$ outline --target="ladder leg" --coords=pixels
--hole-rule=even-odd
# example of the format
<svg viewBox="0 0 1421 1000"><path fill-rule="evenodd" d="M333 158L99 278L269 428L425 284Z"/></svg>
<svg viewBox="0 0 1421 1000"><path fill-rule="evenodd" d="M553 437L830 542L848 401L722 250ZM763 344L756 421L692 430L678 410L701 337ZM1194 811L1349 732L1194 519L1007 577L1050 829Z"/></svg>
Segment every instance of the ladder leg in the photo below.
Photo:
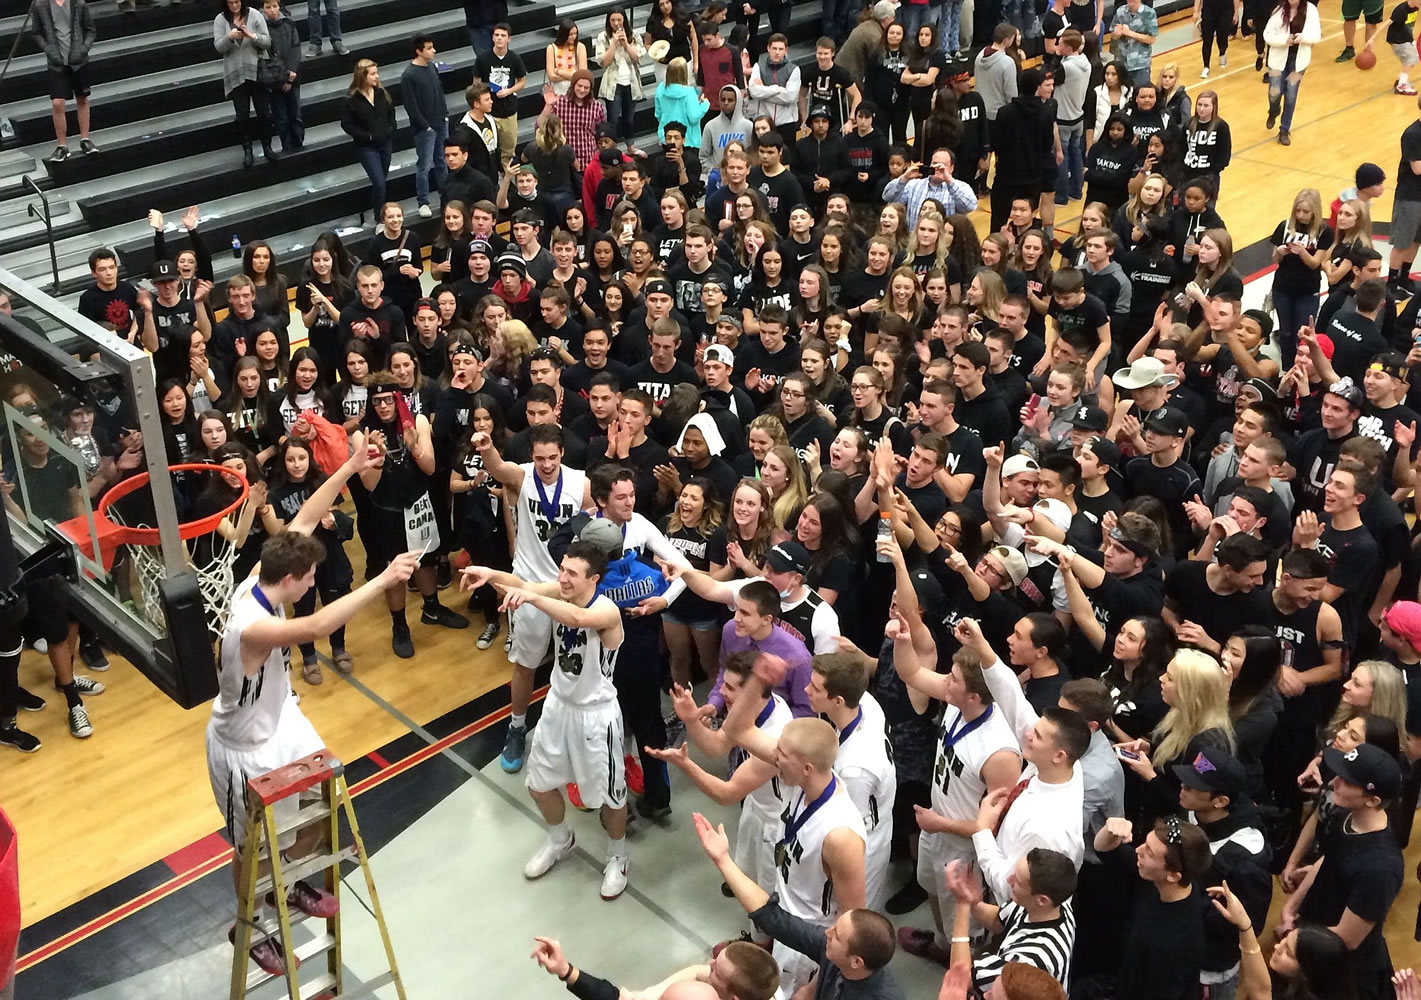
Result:
<svg viewBox="0 0 1421 1000"><path fill-rule="evenodd" d="M330 810L326 822L326 850L334 855L339 851L340 839L340 790L338 782L343 786L343 780L333 775L322 783L324 804ZM336 915L326 920L327 930L335 944L327 951L327 970L335 979L335 993L338 997L343 991L342 913L338 910ZM339 865L334 865L326 870L324 879L326 890L341 904L341 883Z"/></svg>
<svg viewBox="0 0 1421 1000"><path fill-rule="evenodd" d="M359 829L351 797L343 774L335 777L336 788L349 825L369 895L373 913L380 932L391 975L400 1000L406 1000L406 995L398 969L393 947L380 903L369 861Z"/></svg>
<svg viewBox="0 0 1421 1000"><path fill-rule="evenodd" d="M273 882L273 890L277 908L280 936L280 944L286 969L286 977L290 1000L300 1000L299 972L296 962L296 953L293 940L289 907L287 900L288 890L283 871L274 810L270 805L263 810Z"/></svg>
<svg viewBox="0 0 1421 1000"><path fill-rule="evenodd" d="M247 810L242 848L234 853L233 863L240 865L236 923L233 944L234 948L230 994L231 1000L244 1000L253 925L257 908L254 898L259 866L258 861L263 830L258 820L257 806Z"/></svg>

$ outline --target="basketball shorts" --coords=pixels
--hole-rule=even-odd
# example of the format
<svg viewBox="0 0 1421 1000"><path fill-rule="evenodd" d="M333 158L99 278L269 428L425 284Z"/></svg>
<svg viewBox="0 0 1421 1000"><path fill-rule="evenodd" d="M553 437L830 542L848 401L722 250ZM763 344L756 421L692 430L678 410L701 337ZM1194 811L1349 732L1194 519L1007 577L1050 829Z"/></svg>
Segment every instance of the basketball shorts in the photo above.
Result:
<svg viewBox="0 0 1421 1000"><path fill-rule="evenodd" d="M1363 16L1368 24L1380 24L1383 17L1384 7L1383 0L1342 0L1341 13L1344 20L1353 22Z"/></svg>
<svg viewBox="0 0 1421 1000"><path fill-rule="evenodd" d="M512 639L509 658L513 663L533 669L541 665L548 655L552 638L554 625L553 620L545 613L530 605L524 605L513 609L509 616L509 629Z"/></svg>
<svg viewBox="0 0 1421 1000"><path fill-rule="evenodd" d="M927 892L938 899L946 908L942 911L945 915L951 913L956 899L947 891L944 872L946 865L955 860L963 861L971 871L976 872L976 853L971 841L951 834L921 831L919 835L919 844L916 873L918 884Z"/></svg>
<svg viewBox="0 0 1421 1000"><path fill-rule="evenodd" d="M772 948L772 954L780 969L780 986L775 995L776 1000L791 1000L797 990L809 982L818 970L818 965L814 960L780 942L775 941Z"/></svg>
<svg viewBox="0 0 1421 1000"><path fill-rule="evenodd" d="M733 856L737 866L763 889L772 894L776 889L778 871L775 861L776 846L783 835L783 821L779 814L767 815L748 804L742 807L737 829Z"/></svg>
<svg viewBox="0 0 1421 1000"><path fill-rule="evenodd" d="M324 744L309 721L293 703L284 708L275 733L265 743L253 749L238 749L222 742L209 725L206 735L206 750L210 782L216 803L223 816L226 833L236 848L240 848L244 842L247 812L247 781L321 750ZM277 824L281 825L295 816L300 806L299 796L277 802L273 809ZM279 836L279 846L285 850L294 843L297 831L291 830Z"/></svg>
<svg viewBox="0 0 1421 1000"><path fill-rule="evenodd" d="M584 805L591 810L600 807L618 808L626 805L627 795L623 749L623 724L621 710L616 700L586 707L571 706L550 693L534 731L526 765L526 787L535 792L561 790L569 781L577 784Z"/></svg>

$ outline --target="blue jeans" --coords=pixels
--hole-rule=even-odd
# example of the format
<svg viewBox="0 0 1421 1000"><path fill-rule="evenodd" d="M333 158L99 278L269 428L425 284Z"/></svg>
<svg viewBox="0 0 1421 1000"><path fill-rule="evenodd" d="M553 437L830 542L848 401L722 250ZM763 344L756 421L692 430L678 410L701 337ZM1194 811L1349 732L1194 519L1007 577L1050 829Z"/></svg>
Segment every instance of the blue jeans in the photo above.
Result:
<svg viewBox="0 0 1421 1000"><path fill-rule="evenodd" d="M1278 337L1282 369L1286 370L1293 365L1298 347L1298 330L1318 313L1318 296L1316 291L1306 294L1295 294L1279 289L1275 286L1272 292L1272 300L1278 322L1276 333Z"/></svg>
<svg viewBox="0 0 1421 1000"><path fill-rule="evenodd" d="M1151 83L1151 67L1147 65L1138 69L1132 69L1128 71L1130 80L1132 86L1137 88Z"/></svg>
<svg viewBox="0 0 1421 1000"><path fill-rule="evenodd" d="M856 24L856 16L859 6L856 0L823 0L821 20L821 34L833 38L841 44Z"/></svg>
<svg viewBox="0 0 1421 1000"><path fill-rule="evenodd" d="M414 143L417 155L416 178L416 192L418 205L428 205L432 176L434 189L438 190L443 184L447 171L443 158L443 148L447 133L447 123L441 120L437 127L414 133Z"/></svg>
<svg viewBox="0 0 1421 1000"><path fill-rule="evenodd" d="M1037 37L1041 35L1040 22L1036 15L1034 4L1029 0L1003 0L1001 11L1001 21L1014 25L1021 33L1023 38Z"/></svg>
<svg viewBox="0 0 1421 1000"><path fill-rule="evenodd" d="M1071 125L1058 125L1064 158L1063 162L1058 166L1055 199L1056 205L1066 205L1068 201L1081 198L1083 193L1084 171L1084 121Z"/></svg>
<svg viewBox="0 0 1421 1000"><path fill-rule="evenodd" d="M961 17L964 0L945 0L938 9L939 13L938 30L942 53L947 57L965 47L964 40L960 38Z"/></svg>
<svg viewBox="0 0 1421 1000"><path fill-rule="evenodd" d="M387 177L392 157L392 146L387 143L383 148L373 148L361 145L356 145L357 159L366 172L371 184L371 202L375 213L374 217L378 224L380 207L385 203Z"/></svg>
<svg viewBox="0 0 1421 1000"><path fill-rule="evenodd" d="M1269 81L1269 104L1270 116L1277 113L1281 101L1281 131L1290 131L1296 105L1297 97L1304 71L1297 71L1291 79L1286 78L1282 71L1270 72Z"/></svg>
<svg viewBox="0 0 1421 1000"><path fill-rule="evenodd" d="M916 4L904 1L898 8L896 21L902 24L906 39L916 39L917 30L920 25L932 23L937 17L937 11L926 4Z"/></svg>
<svg viewBox="0 0 1421 1000"><path fill-rule="evenodd" d="M300 82L293 83L289 91L278 88L272 92L269 98L275 134L280 138L282 145L282 152L291 152L300 148L304 144L305 127L301 112Z"/></svg>
<svg viewBox="0 0 1421 1000"><path fill-rule="evenodd" d="M324 36L328 37L334 42L342 39L342 34L338 4L338 0L307 0L308 22L310 41L314 44L320 44ZM321 9L324 4L325 13L322 17Z"/></svg>
<svg viewBox="0 0 1421 1000"><path fill-rule="evenodd" d="M493 24L479 24L467 23L467 28L471 47L476 54L483 54L492 51L492 36Z"/></svg>
<svg viewBox="0 0 1421 1000"><path fill-rule="evenodd" d="M608 125L615 137L620 141L629 141L634 138L634 100L631 85L620 85L616 87L614 98L605 101Z"/></svg>

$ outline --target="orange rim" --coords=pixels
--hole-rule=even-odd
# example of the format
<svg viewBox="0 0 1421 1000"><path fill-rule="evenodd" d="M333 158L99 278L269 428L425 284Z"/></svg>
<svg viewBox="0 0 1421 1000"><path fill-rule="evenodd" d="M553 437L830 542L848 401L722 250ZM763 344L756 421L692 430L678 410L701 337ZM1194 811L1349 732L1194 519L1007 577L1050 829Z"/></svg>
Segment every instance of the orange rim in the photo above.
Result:
<svg viewBox="0 0 1421 1000"><path fill-rule="evenodd" d="M115 520L109 513L109 508L116 502L136 492L149 482L151 477L148 472L141 472L109 488L100 501L95 515L115 526L118 543L158 547L161 541L159 528L130 527ZM239 495L232 503L213 514L178 524L179 535L184 541L211 533L223 519L240 508L249 496L249 485L244 475L224 466L211 463L184 463L169 465L169 472L200 472L238 478L241 484Z"/></svg>

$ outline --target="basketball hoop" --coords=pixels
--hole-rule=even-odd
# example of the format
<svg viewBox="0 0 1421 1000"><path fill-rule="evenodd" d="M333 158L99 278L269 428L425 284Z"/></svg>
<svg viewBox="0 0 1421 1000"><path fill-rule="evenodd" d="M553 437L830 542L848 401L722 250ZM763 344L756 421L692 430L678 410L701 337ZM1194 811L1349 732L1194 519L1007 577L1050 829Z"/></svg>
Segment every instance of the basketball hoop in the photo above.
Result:
<svg viewBox="0 0 1421 1000"><path fill-rule="evenodd" d="M95 519L99 529L99 546L105 568L112 567L116 545L125 544L132 557L138 580L137 592L142 601L142 609L151 622L158 623L162 617L161 583L167 574L162 555L159 528L145 524L129 525L115 504L149 485L150 474L141 472L112 486L100 499ZM193 546L185 546L185 560L196 575L209 627L213 635L220 635L226 625L234 583L232 568L238 549L230 540L216 534L211 545L211 554L200 561L194 558ZM249 485L242 474L227 467L211 463L183 463L168 466L170 474L183 473L218 475L240 481L239 495L231 503L214 513L179 524L179 535L186 543L214 533L221 521L240 509L249 497ZM80 543L90 557L92 544L85 534Z"/></svg>

